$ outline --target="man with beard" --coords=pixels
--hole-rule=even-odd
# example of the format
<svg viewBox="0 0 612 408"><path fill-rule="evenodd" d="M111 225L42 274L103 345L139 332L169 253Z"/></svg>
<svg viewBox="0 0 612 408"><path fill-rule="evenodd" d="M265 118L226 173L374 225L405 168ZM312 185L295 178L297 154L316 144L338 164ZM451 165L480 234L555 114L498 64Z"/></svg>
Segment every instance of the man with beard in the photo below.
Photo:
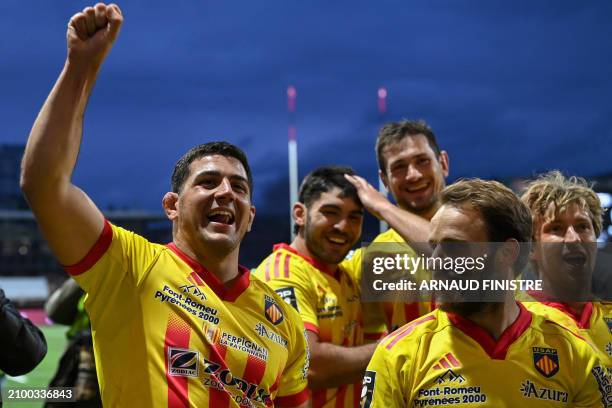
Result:
<svg viewBox="0 0 612 408"><path fill-rule="evenodd" d="M429 249L417 244L427 242L430 220L440 205L439 198L449 171L449 160L447 152L440 149L432 129L423 121L405 120L386 124L380 131L376 143L376 150L379 169L379 176L396 201L397 206L393 204L364 179L358 176L347 176L357 189L365 208L378 218L386 221L391 228L374 239L372 248L384 248L386 243L393 243L388 249L415 257ZM381 330L377 320L381 318L375 309L379 308L384 316L387 329L392 330L430 311L430 302L397 301L399 302L365 303L366 332L373 335ZM359 250L343 264L360 282L363 256L368 251ZM420 270L419 277L427 276L427 271Z"/></svg>
<svg viewBox="0 0 612 408"><path fill-rule="evenodd" d="M26 148L22 166L21 185L46 239L57 258L87 294L86 307L91 323L99 384L104 406L158 407L303 406L308 404L306 343L299 315L261 281L251 277L249 271L238 264L240 243L252 224L255 212L252 202L252 177L246 155L235 146L224 142L213 142L194 147L178 161L172 175L172 191L165 194L161 205L172 224L173 242L167 245L154 244L139 236L109 223L90 198L70 181L81 142L85 108L103 61L117 37L123 18L118 6L99 3L72 16L67 31L68 55L64 68L33 126ZM111 133L116 124L108 117L108 128Z"/></svg>
<svg viewBox="0 0 612 408"><path fill-rule="evenodd" d="M529 184L521 199L530 208L533 218L533 239L536 243L533 250L532 261L536 274L543 282L543 290L541 294L532 293L533 297L540 302L525 302L525 306L534 313L541 314L587 338L605 355L607 365L612 367L612 304L604 302L592 301L591 282L596 259L596 239L602 228L602 209L598 196L588 185L585 179L574 177L566 178L557 170L541 176Z"/></svg>
<svg viewBox="0 0 612 408"><path fill-rule="evenodd" d="M366 371L362 393L362 407L426 407L452 404L463 407L477 405L484 408L548 407L558 404L577 407L606 407L610 394L610 379L600 357L588 343L563 327L532 314L514 299L511 291L497 303L463 303L440 300L440 308L404 326L381 341ZM531 217L527 208L512 191L497 182L474 179L460 181L444 189L441 195L441 206L433 217L429 240L435 248L434 257L454 257L445 252L448 244L462 244L473 250L472 256L487 254L487 264L482 273L481 279L488 279L492 270L509 280L526 264L529 248L520 242L528 242L531 236Z"/></svg>
<svg viewBox="0 0 612 408"><path fill-rule="evenodd" d="M291 245L283 244L276 245L271 255L266 258L257 269L257 274L267 282L290 304L300 313L306 329L311 361L308 378L314 407L356 407L359 403L360 381L375 348L374 344L364 345L363 336L359 287L352 278L339 264L361 235L363 210L355 189L345 178L344 174L355 174L350 168L329 166L316 169L305 178L300 188L299 201L292 206L297 235Z"/></svg>

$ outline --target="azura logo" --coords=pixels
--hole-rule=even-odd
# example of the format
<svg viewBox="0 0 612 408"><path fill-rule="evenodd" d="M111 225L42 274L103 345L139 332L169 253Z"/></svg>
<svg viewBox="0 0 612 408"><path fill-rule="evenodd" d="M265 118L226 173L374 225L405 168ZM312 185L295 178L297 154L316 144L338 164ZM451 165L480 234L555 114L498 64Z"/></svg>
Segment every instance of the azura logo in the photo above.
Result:
<svg viewBox="0 0 612 408"><path fill-rule="evenodd" d="M553 389L549 388L541 387L536 386L536 384L529 380L525 380L521 385L520 391L521 391L524 397L531 398L561 402L568 402L568 392Z"/></svg>

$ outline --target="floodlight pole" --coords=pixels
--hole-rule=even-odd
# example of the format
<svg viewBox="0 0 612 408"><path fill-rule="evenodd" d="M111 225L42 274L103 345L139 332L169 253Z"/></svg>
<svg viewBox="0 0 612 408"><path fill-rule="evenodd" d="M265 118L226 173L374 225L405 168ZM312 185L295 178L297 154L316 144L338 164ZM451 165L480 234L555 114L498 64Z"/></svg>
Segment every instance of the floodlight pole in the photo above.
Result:
<svg viewBox="0 0 612 408"><path fill-rule="evenodd" d="M289 207L290 211L290 231L291 241L295 239L293 212L292 213L293 204L297 202L298 198L298 179L297 134L295 123L296 98L297 94L295 87L291 85L287 88L287 106L289 119L288 134L289 183L290 203Z"/></svg>
<svg viewBox="0 0 612 408"><path fill-rule="evenodd" d="M382 127L384 125L386 110L387 112L387 91L385 87L380 87L377 94L378 98L378 103L379 121ZM388 193L386 188L380 177L378 177L378 189L386 198ZM388 224L384 221L380 219L379 227L380 233L385 232L388 228Z"/></svg>

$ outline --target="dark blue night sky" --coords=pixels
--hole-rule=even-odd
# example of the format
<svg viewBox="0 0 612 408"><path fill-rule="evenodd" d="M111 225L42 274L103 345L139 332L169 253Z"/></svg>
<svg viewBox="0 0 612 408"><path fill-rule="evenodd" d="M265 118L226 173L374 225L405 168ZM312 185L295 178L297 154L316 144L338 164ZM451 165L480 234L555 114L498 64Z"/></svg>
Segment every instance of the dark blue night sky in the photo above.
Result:
<svg viewBox="0 0 612 408"><path fill-rule="evenodd" d="M430 122L442 146L450 153L452 179L461 176L500 177L529 176L538 171L557 168L586 177L612 173L612 1L426 1L328 2L132 1L119 3L126 19L122 31L102 71L86 115L85 135L75 179L102 208L112 205L158 210L175 161L192 145L223 138L244 147L251 159L256 185L255 202L261 212L288 212L285 180L287 176L287 138L286 87L292 83L298 89L297 114L300 178L317 165L338 163L351 165L373 182L376 177L374 138L380 122L376 107L376 91L380 85L389 88L387 119L422 118ZM71 15L90 4L82 1L6 0L0 1L0 143L24 143L33 121L62 66L65 55L65 27Z"/></svg>

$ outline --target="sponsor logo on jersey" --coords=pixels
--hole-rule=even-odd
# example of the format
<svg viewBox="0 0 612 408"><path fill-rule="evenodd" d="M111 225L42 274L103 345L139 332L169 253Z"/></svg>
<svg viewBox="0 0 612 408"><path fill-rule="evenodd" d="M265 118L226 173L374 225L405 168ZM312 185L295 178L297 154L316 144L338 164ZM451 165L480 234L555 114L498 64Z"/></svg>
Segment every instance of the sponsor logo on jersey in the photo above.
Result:
<svg viewBox="0 0 612 408"><path fill-rule="evenodd" d="M462 375L456 374L453 370L449 369L446 372L436 378L434 382L437 384L449 383L452 382L463 383L466 381L464 377Z"/></svg>
<svg viewBox="0 0 612 408"><path fill-rule="evenodd" d="M199 352L194 350L170 347L168 349L168 372L171 376L194 377L198 377L199 363Z"/></svg>
<svg viewBox="0 0 612 408"><path fill-rule="evenodd" d="M195 285L183 285L178 288L183 292L181 293L190 294L197 297L202 301L206 300L207 299L204 293Z"/></svg>
<svg viewBox="0 0 612 408"><path fill-rule="evenodd" d="M303 332L306 350L306 358L304 362L304 365L302 369L302 379L307 380L310 363L310 352L309 345L308 343L306 330L303 331Z"/></svg>
<svg viewBox="0 0 612 408"><path fill-rule="evenodd" d="M609 330L610 334L612 334L612 318L604 317L606 318L603 318L606 323Z"/></svg>
<svg viewBox="0 0 612 408"><path fill-rule="evenodd" d="M417 398L412 399L413 407L423 407L447 405L458 404L466 404L483 403L487 401L488 397L483 391L481 386L453 386L446 384L443 386L436 384L431 388L418 389Z"/></svg>
<svg viewBox="0 0 612 408"><path fill-rule="evenodd" d="M277 325L283 321L284 317L281 309L274 299L264 294L264 305L265 315L266 319L272 323L272 324Z"/></svg>
<svg viewBox="0 0 612 408"><path fill-rule="evenodd" d="M541 400L545 400L561 402L568 402L568 392L560 390L538 386L530 380L524 380L521 385L520 391L524 397L528 398L532 398Z"/></svg>
<svg viewBox="0 0 612 408"><path fill-rule="evenodd" d="M338 305L338 301L336 296L330 296L326 295L323 299L323 307L317 308L317 316L319 319L330 318L338 317L343 315L342 307Z"/></svg>
<svg viewBox="0 0 612 408"><path fill-rule="evenodd" d="M290 305L294 308L299 311L295 294L295 291L293 287L285 287L277 289L275 291L286 303Z"/></svg>
<svg viewBox="0 0 612 408"><path fill-rule="evenodd" d="M461 364L457 358L451 353L449 352L434 365L433 368L437 370L445 369L449 369L452 367L457 368L461 366Z"/></svg>
<svg viewBox="0 0 612 408"><path fill-rule="evenodd" d="M244 337L236 336L232 334L222 331L219 342L221 344L232 348L236 350L246 352L246 353L263 361L268 361L268 349L267 349L252 341Z"/></svg>
<svg viewBox="0 0 612 408"><path fill-rule="evenodd" d="M336 305L327 305L322 308L318 308L317 311L317 317L320 319L328 318L332 318L336 317L343 316L343 312L340 306Z"/></svg>
<svg viewBox="0 0 612 408"><path fill-rule="evenodd" d="M552 348L534 347L532 349L534 366L538 372L547 378L553 377L559 370L559 360L557 350Z"/></svg>
<svg viewBox="0 0 612 408"><path fill-rule="evenodd" d="M203 359L203 373L208 374L211 378L204 378L203 382L205 386L225 391L231 394L239 393L242 400L240 404L250 406L254 401L258 405L272 406L273 404L267 389L259 387L258 384L251 383L239 377L234 376L229 369L207 359Z"/></svg>
<svg viewBox="0 0 612 408"><path fill-rule="evenodd" d="M369 408L371 404L373 398L376 376L376 372L367 370L364 376L362 385L360 405L361 408Z"/></svg>
<svg viewBox="0 0 612 408"><path fill-rule="evenodd" d="M207 322L214 324L218 324L220 321L218 310L194 300L194 295L183 290L182 288L189 285L182 286L178 289L174 289L167 285L164 285L162 290L157 290L155 293L154 298L160 302L178 306L186 312ZM199 293L203 295L196 287Z"/></svg>
<svg viewBox="0 0 612 408"><path fill-rule="evenodd" d="M281 345L286 348L288 347L288 341L283 337L274 331L270 329L266 329L265 325L258 321L254 329L257 334L261 337L266 338Z"/></svg>
<svg viewBox="0 0 612 408"><path fill-rule="evenodd" d="M602 396L602 403L603 407L607 408L612 407L612 385L610 379L610 371L608 368L600 366L596 366L590 371L595 378L598 384L599 390Z"/></svg>

